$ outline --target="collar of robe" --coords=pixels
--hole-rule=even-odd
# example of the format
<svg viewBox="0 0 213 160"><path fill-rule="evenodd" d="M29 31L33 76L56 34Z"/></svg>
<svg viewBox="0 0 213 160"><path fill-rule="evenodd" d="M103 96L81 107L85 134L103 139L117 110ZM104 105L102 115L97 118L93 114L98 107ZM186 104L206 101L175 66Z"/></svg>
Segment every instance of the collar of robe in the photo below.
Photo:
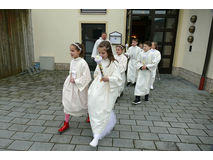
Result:
<svg viewBox="0 0 213 160"><path fill-rule="evenodd" d="M81 59L81 57L80 57L72 59L75 61L77 61Z"/></svg>

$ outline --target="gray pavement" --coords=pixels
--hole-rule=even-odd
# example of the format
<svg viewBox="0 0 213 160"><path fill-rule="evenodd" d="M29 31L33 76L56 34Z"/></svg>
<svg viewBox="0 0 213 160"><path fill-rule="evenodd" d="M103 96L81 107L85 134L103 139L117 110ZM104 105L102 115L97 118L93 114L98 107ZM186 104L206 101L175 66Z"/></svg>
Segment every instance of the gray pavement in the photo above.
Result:
<svg viewBox="0 0 213 160"><path fill-rule="evenodd" d="M101 140L97 148L93 148L88 145L92 138L92 134L90 124L86 123L86 117L71 117L70 123L70 127L64 134L60 135L56 132L62 124L64 119L63 107L61 101L63 83L69 71L44 71L40 73L32 76L26 74L22 75L12 76L4 79L0 79L0 150L38 150L47 151L51 150L58 151L62 150L93 151L97 150L112 151L167 150L171 151L182 150L188 150L193 151L206 150L210 150L213 143L213 96L205 91L200 91L192 84L180 78L174 77L171 75L161 75L161 81L156 80L155 84L155 88L150 94L150 98L147 103L142 99L142 104L136 106L131 104L134 99L134 86L125 88L123 97L119 98L115 106L115 111L117 118L117 123L111 134Z"/></svg>

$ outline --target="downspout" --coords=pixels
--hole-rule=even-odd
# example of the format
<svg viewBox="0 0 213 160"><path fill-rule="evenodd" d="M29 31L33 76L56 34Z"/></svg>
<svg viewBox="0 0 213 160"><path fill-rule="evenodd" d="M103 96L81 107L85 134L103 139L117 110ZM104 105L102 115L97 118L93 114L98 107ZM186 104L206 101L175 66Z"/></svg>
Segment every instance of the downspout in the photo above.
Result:
<svg viewBox="0 0 213 160"><path fill-rule="evenodd" d="M205 81L207 69L208 69L209 62L211 54L211 51L213 39L213 16L212 19L211 25L209 38L208 43L207 50L206 54L205 61L202 74L200 81L199 90L203 90L204 88Z"/></svg>

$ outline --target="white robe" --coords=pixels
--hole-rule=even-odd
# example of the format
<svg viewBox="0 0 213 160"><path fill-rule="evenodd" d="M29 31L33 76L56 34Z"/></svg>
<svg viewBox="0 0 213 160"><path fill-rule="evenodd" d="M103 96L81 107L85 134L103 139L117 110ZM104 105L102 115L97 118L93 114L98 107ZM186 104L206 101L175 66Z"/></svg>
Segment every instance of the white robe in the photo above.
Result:
<svg viewBox="0 0 213 160"><path fill-rule="evenodd" d="M155 67L154 59L155 61L154 53L150 50L146 52L141 52L139 56L138 55L137 64L138 75L136 84L134 94L136 96L144 96L148 94L149 94L150 88L150 84L151 72ZM139 69L144 65L146 65L149 70L143 70Z"/></svg>
<svg viewBox="0 0 213 160"><path fill-rule="evenodd" d="M93 133L93 135L99 135L100 139L106 135L102 133L108 133L114 126L116 121L115 116L112 116L113 111L112 110L114 106L116 100L119 95L119 90L121 86L122 82L122 80L118 64L117 62L111 62L110 66L109 64L109 60L108 59L102 61L103 71L104 75L109 77L109 82L105 82L101 81L101 73L99 67L97 66L95 71L94 74L94 79L88 90L88 110L90 118L90 122ZM110 119L114 117L114 120ZM109 122L113 122L110 125Z"/></svg>
<svg viewBox="0 0 213 160"><path fill-rule="evenodd" d="M161 54L158 50L154 49L152 49L150 50L154 53L155 61L154 59L155 67L151 72L151 86L153 86L155 79L156 75L156 71L158 67L158 65L161 59Z"/></svg>
<svg viewBox="0 0 213 160"><path fill-rule="evenodd" d="M115 59L119 62L119 68L121 73L122 81L122 86L120 88L119 96L123 91L125 86L126 78L125 72L127 67L127 57L123 54L119 55L115 55Z"/></svg>
<svg viewBox="0 0 213 160"><path fill-rule="evenodd" d="M99 54L98 49L99 44L103 41L104 41L101 36L98 40L97 39L94 45L91 57L94 58ZM110 42L107 38L106 41L109 41ZM112 47L112 46L111 45L111 47Z"/></svg>
<svg viewBox="0 0 213 160"><path fill-rule="evenodd" d="M137 79L137 71L136 66L137 58L141 51L141 48L137 46L133 47L132 45L127 51L125 54L128 56L129 60L128 64L127 77L127 82L135 83Z"/></svg>
<svg viewBox="0 0 213 160"><path fill-rule="evenodd" d="M88 111L88 85L91 80L91 76L89 68L87 63L84 59L79 57L80 58L78 58L71 60L69 74L64 83L63 90L62 99L62 103L64 107L64 112L73 116L79 116L86 115ZM71 76L75 79L75 83L71 83L70 80Z"/></svg>

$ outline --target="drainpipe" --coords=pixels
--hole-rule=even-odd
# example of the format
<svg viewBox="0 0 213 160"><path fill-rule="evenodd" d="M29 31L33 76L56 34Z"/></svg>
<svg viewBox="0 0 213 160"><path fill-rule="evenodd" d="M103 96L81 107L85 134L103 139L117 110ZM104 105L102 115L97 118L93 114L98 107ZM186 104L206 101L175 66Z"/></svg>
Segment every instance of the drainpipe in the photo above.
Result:
<svg viewBox="0 0 213 160"><path fill-rule="evenodd" d="M212 19L210 33L208 43L207 50L206 54L205 61L202 74L200 81L199 90L203 90L204 88L206 74L208 67L211 54L212 43L213 39L213 16Z"/></svg>

